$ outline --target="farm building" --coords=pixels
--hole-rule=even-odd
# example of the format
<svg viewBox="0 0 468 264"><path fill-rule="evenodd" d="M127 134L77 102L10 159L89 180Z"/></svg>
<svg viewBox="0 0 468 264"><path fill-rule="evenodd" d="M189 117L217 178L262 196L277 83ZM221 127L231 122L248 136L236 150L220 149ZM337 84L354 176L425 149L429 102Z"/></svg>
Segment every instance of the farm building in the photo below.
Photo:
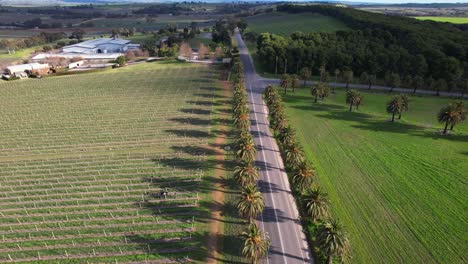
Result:
<svg viewBox="0 0 468 264"><path fill-rule="evenodd" d="M120 39L116 38L100 38L86 41L72 45L63 47L62 49L62 53L69 54L90 54L113 53L123 53L127 51L127 50L138 49L140 45L138 44L134 44L129 40Z"/></svg>
<svg viewBox="0 0 468 264"><path fill-rule="evenodd" d="M15 77L19 77L24 75L24 73L33 73L41 75L47 74L50 70L50 66L47 64L33 63L28 64L14 65L6 68L5 73L7 75L13 76Z"/></svg>

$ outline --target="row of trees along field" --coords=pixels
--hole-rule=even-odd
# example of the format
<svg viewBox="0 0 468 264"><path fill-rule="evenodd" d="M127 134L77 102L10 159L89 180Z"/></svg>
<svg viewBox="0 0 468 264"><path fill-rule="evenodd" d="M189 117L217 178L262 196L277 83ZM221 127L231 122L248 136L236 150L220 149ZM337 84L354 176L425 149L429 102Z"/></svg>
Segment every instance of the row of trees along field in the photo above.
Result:
<svg viewBox="0 0 468 264"><path fill-rule="evenodd" d="M444 124L443 134L447 134L449 130L453 131L455 126L466 120L467 112L463 101L455 101L441 108L437 116L437 121ZM387 102L386 109L387 113L392 114L391 122L395 122L395 115L399 119L401 119L403 113L409 110L410 104L410 99L407 94L395 95L391 100ZM325 78L322 78L320 81L311 86L310 92L313 97L314 102L317 103L319 99L322 100L329 96L330 92L335 93L335 90L330 88ZM363 104L364 98L360 92L354 89L347 89L346 98L346 102L349 106L349 111L353 111L353 107L357 109ZM289 75L285 74L281 76L280 85L285 93L291 88L293 93L299 86L300 78L296 75ZM306 86L304 81L303 87Z"/></svg>
<svg viewBox="0 0 468 264"><path fill-rule="evenodd" d="M327 198L327 193L322 190L315 179L317 177L317 173L306 159L302 148L296 138L295 130L288 123L285 113L285 108L278 90L275 87L269 86L264 90L264 97L270 113L270 123L275 135L278 140L282 155L287 165L287 170L291 176L294 192L299 201L302 214L313 228L311 229L311 244L316 260L322 263L325 259L328 263L332 263L334 258L344 261L349 260L350 254L350 242L348 236L340 222L332 218L329 211L329 201Z"/></svg>
<svg viewBox="0 0 468 264"><path fill-rule="evenodd" d="M276 7L278 11L298 13L303 12L313 12L339 19L348 25L352 30L322 33L309 33L295 32L288 38L268 33L263 33L257 38L258 58L268 71L273 72L299 73L301 68L308 67L314 72L318 71L320 67L324 66L326 71L333 73L337 70L342 72L350 71L356 76L366 75L378 79L386 79L400 85L414 86L415 83L428 89L452 90L465 86L468 78L468 34L456 25L426 21L420 21L410 18L372 13L354 9L323 5L297 5L287 4Z"/></svg>
<svg viewBox="0 0 468 264"><path fill-rule="evenodd" d="M240 217L248 219L249 226L242 234L243 242L242 255L247 258L252 263L258 263L259 259L267 255L270 242L268 236L255 224L254 219L258 217L263 211L265 206L262 194L257 188L257 182L259 178L259 173L254 164L257 152L253 138L249 130L250 126L250 120L247 95L244 83L243 72L243 68L238 56L231 69L231 80L234 86L233 106L232 106L234 123L237 134L235 141L235 152L238 165L235 170L234 174L234 178L241 188L241 192L236 205Z"/></svg>

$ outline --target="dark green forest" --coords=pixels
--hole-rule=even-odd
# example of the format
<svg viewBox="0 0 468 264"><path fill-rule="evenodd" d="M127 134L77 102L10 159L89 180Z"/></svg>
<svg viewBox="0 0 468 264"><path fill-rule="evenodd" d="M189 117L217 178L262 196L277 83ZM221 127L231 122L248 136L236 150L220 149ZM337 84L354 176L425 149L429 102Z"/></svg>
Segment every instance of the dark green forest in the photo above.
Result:
<svg viewBox="0 0 468 264"><path fill-rule="evenodd" d="M429 21L420 21L410 18L372 13L355 9L324 5L299 5L285 4L277 7L277 11L294 13L305 12L312 12L336 18L347 24L352 30L323 33L309 33L295 32L287 38L267 33L262 34L257 38L258 54L260 61L270 72L286 73L298 73L302 67L310 67L315 74L323 65L328 72L342 71L352 71L355 76L368 75L374 75L380 78L395 76L408 86L412 85L413 80L425 80L429 89L450 90L466 86L465 80L468 76L468 32L459 26Z"/></svg>

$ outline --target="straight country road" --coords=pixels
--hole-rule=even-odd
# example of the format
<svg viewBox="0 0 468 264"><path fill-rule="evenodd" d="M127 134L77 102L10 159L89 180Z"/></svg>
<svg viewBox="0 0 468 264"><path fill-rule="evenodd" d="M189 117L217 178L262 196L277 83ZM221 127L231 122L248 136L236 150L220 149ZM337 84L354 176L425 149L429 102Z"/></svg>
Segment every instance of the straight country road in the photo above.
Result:
<svg viewBox="0 0 468 264"><path fill-rule="evenodd" d="M240 58L244 67L244 77L249 99L249 106L251 114L251 132L255 140L257 146L258 152L256 163L261 174L258 184L265 201L265 209L258 222L259 226L270 236L271 242L271 246L267 257L264 263L276 264L314 263L299 217L298 211L285 170L284 166L277 143L270 130L268 122L268 111L262 97L262 92L266 85L262 79L256 74L252 59L242 39L240 34L236 31L235 35L240 53Z"/></svg>

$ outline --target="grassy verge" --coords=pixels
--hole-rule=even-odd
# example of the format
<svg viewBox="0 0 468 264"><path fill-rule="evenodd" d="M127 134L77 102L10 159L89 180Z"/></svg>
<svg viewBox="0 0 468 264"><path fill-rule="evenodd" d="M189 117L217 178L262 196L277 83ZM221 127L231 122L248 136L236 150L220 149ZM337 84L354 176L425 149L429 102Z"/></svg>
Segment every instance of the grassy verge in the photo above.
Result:
<svg viewBox="0 0 468 264"><path fill-rule="evenodd" d="M414 17L415 19L422 20L428 20L440 22L446 22L456 24L467 24L468 22L468 17L451 17L425 16L421 16L419 17Z"/></svg>
<svg viewBox="0 0 468 264"><path fill-rule="evenodd" d="M457 230L466 230L466 221L465 206L468 202L466 195L466 173L468 169L466 151L468 147L468 123L460 124L453 135L441 136L439 132L442 126L436 122L436 112L450 100L445 98L425 97L410 97L410 110L404 114L402 120L396 123L389 122L390 116L385 113L385 104L392 95L380 93L363 92L365 104L356 112L349 113L345 104L345 92L340 89L324 101L314 104L308 90L304 90L282 96L287 107L288 119L296 130L298 138L305 149L306 156L314 165L320 176L318 180L330 195L333 214L343 222L351 236L354 263L368 263L377 260L387 263L404 262L408 263L433 262L450 263L462 262L466 257L463 248L466 241L465 236Z"/></svg>

